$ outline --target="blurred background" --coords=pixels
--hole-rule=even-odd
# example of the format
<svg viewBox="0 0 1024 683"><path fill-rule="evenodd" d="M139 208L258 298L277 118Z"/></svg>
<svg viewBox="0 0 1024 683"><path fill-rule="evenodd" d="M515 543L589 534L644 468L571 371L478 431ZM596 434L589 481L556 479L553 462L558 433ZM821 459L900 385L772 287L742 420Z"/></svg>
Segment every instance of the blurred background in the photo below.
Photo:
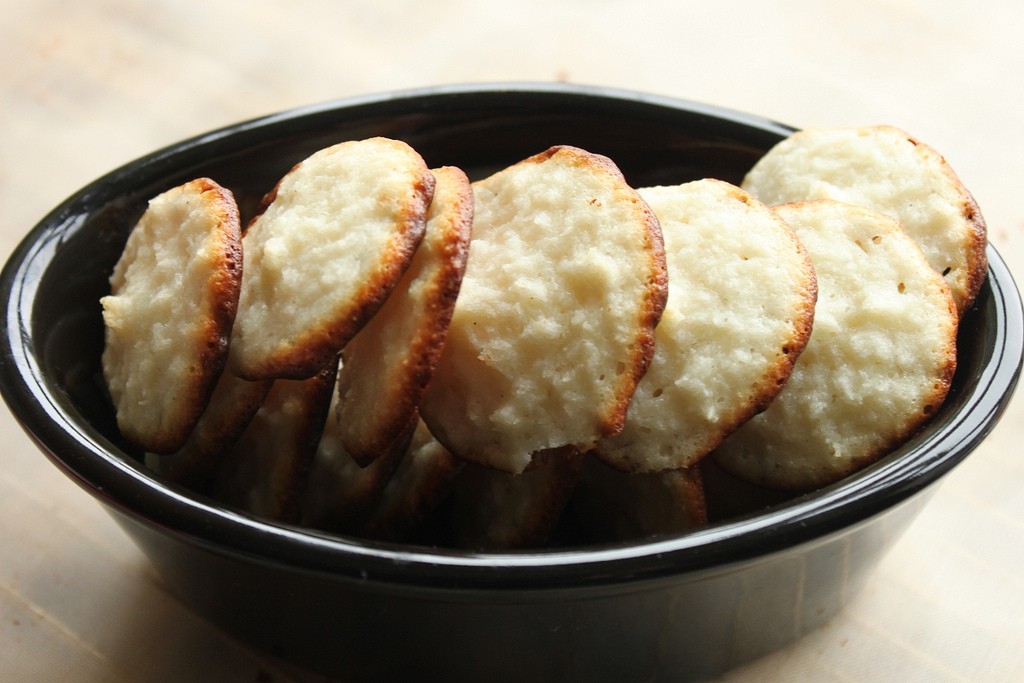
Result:
<svg viewBox="0 0 1024 683"><path fill-rule="evenodd" d="M947 0L755 1L495 0L370 1L0 0L0 251L5 256L50 208L99 175L164 145L226 125L292 107L351 96L444 84L497 81L566 82L622 88L688 99L758 114L797 126L897 125L940 150L972 191L988 221L991 241L1020 279L1024 274L1024 87L1024 5L1017 0L966 3ZM0 423L0 681L323 681L237 644L183 609L168 595L135 549L91 499L41 457L4 409ZM1024 465L1018 453L1024 437L1024 409L1018 399L991 438L953 474L855 601L833 622L794 646L728 675L727 680L936 681L1024 681L1024 579L1018 569L1024 557Z"/></svg>

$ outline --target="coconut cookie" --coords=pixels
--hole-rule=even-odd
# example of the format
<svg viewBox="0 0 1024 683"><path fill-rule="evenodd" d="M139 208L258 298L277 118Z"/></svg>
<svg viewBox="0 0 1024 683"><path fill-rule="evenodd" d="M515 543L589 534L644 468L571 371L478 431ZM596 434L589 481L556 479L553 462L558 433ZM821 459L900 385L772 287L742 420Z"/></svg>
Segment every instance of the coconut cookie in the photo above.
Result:
<svg viewBox="0 0 1024 683"><path fill-rule="evenodd" d="M776 210L794 229L811 256L820 286L812 335L787 384L769 407L730 435L716 451L717 462L729 473L757 484L786 490L808 490L833 482L860 469L907 440L937 411L948 391L956 363L957 310L944 279L931 268L917 245L889 215L827 199L779 206Z"/></svg>
<svg viewBox="0 0 1024 683"><path fill-rule="evenodd" d="M546 544L554 531L581 474L584 458L570 447L539 454L537 461L530 470L520 474L512 474L474 463L466 463L454 482L447 519L452 542L456 547L487 551L503 551L541 547Z"/></svg>
<svg viewBox="0 0 1024 683"><path fill-rule="evenodd" d="M203 411L224 365L239 295L242 266L239 213L231 192L203 177L173 188L152 199L131 233L110 278L111 292L100 300L106 336L101 365L122 436L142 450L169 454L183 445Z"/></svg>
<svg viewBox="0 0 1024 683"><path fill-rule="evenodd" d="M249 382L224 371L220 377L205 409L185 444L176 452L164 455L147 452L145 460L146 465L169 480L197 491L206 492L211 484L224 455L233 445L260 407L272 383L268 380Z"/></svg>
<svg viewBox="0 0 1024 683"><path fill-rule="evenodd" d="M791 228L772 210L741 189L723 181L707 179L675 186L643 188L639 190L659 218L664 236L670 287L668 302L655 333L655 353L649 371L639 383L621 433L601 441L596 452L603 461L626 472L651 472L693 466L738 426L769 404L785 383L811 332L817 283L809 257Z"/></svg>
<svg viewBox="0 0 1024 683"><path fill-rule="evenodd" d="M231 347L230 368L245 379L287 378L300 379L314 375L331 360L383 302L407 268L422 237L435 180L419 155L406 143L383 138L343 142L317 152L295 166L265 199L261 210L244 235L244 275Z"/></svg>
<svg viewBox="0 0 1024 683"><path fill-rule="evenodd" d="M417 409L443 347L465 267L473 218L473 197L468 179L460 169L448 167L434 170L435 189L428 216L426 232L409 268L385 303L367 324L342 350L343 362L338 381L337 427L342 446L357 462L366 465L395 447L416 417Z"/></svg>
<svg viewBox="0 0 1024 683"><path fill-rule="evenodd" d="M569 509L588 541L595 543L638 539L650 536L681 534L703 526L708 521L702 478L699 467L683 468L665 472L639 473L626 473L612 468L596 459L588 459L569 503Z"/></svg>
<svg viewBox="0 0 1024 683"><path fill-rule="evenodd" d="M609 159L577 148L562 146L547 150L474 183L475 215L469 258L444 351L421 407L422 416L438 440L459 457L514 474L527 469L535 452L571 445L583 451L621 430L630 399L653 354L654 329L668 296L661 229L652 211Z"/></svg>
<svg viewBox="0 0 1024 683"><path fill-rule="evenodd" d="M708 457L701 460L697 467L701 476L708 521L712 523L753 514L796 497L799 493L760 486L725 472L714 457Z"/></svg>
<svg viewBox="0 0 1024 683"><path fill-rule="evenodd" d="M945 277L961 314L971 305L987 273L986 224L973 197L943 157L932 148L897 128L888 125L846 129L808 129L794 134L774 147L750 170L742 186L770 205L809 199L830 198L886 212L898 219L906 232L916 240L933 267Z"/></svg>
<svg viewBox="0 0 1024 683"><path fill-rule="evenodd" d="M423 422L418 421L409 449L401 458L395 470L360 526L361 533L368 538L397 541L409 540L434 513L437 508L448 496L465 462L448 451L431 435Z"/></svg>
<svg viewBox="0 0 1024 683"><path fill-rule="evenodd" d="M336 364L332 364L313 377L303 380L275 380L253 418L225 456L217 474L212 495L222 502L258 516L291 523L299 521L309 468L325 424L337 370Z"/></svg>
<svg viewBox="0 0 1024 683"><path fill-rule="evenodd" d="M353 533L380 497L382 489L389 481L412 436L414 423L400 435L398 444L366 466L360 466L343 445L340 435L339 422L332 417L337 409L338 393L332 390L330 412L314 454L305 491L303 495L301 520L304 526L345 533Z"/></svg>

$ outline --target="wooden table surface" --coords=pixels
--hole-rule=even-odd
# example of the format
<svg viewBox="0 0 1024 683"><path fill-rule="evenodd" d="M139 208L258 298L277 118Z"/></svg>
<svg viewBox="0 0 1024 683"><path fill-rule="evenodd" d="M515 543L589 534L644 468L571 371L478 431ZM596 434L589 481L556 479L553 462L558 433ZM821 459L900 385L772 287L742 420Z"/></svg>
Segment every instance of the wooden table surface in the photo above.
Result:
<svg viewBox="0 0 1024 683"><path fill-rule="evenodd" d="M49 209L90 180L151 150L210 129L279 110L341 97L430 85L487 81L559 81L624 88L696 100L772 117L797 126L890 123L903 127L943 152L976 197L989 223L991 241L1016 273L1024 273L1024 6L1019 0L966 3L941 0L726 2L591 0L376 1L196 2L177 0L0 0L0 250L5 256ZM322 681L247 649L189 612L169 595L140 553L95 502L40 455L5 409L0 412L0 681ZM945 483L853 602L831 623L786 649L729 674L728 681L1024 681L1024 486L1024 402L1017 398L994 433Z"/></svg>

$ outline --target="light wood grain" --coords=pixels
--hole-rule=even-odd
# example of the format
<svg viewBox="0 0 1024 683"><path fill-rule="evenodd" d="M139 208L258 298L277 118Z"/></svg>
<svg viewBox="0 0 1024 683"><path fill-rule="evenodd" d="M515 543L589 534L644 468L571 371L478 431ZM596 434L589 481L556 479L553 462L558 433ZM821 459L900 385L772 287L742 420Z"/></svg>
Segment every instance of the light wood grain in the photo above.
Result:
<svg viewBox="0 0 1024 683"><path fill-rule="evenodd" d="M944 153L974 193L989 223L991 240L1015 273L1024 273L1024 90L1017 81L1024 70L1024 5L1017 0L976 3L924 0L734 2L570 0L396 2L105 0L82 2L0 0L0 253L6 254L50 208L93 178L158 147L227 124L286 108L351 95L447 83L499 80L567 81L644 90L753 112L800 126L887 123L902 126ZM38 453L6 410L0 415L0 681L322 681L251 651L188 612L157 581L139 552L98 506ZM1018 398L987 442L952 475L853 602L830 624L783 651L727 675L727 681L1024 681L1024 549L1024 404Z"/></svg>

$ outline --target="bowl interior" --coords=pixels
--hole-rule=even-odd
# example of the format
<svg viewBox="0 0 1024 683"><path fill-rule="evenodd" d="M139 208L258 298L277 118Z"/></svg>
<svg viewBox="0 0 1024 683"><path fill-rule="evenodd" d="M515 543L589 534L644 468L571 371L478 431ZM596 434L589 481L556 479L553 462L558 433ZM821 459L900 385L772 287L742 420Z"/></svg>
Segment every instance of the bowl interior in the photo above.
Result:
<svg viewBox="0 0 1024 683"><path fill-rule="evenodd" d="M322 561L341 547L374 557L467 565L477 561L472 554L384 547L277 527L224 510L159 481L139 464L139 455L120 440L98 366L104 337L98 299L108 292L107 279L130 229L152 196L198 176L209 176L234 191L245 219L262 195L295 163L316 150L339 141L381 135L405 140L420 152L430 166L457 165L475 179L555 144L573 144L611 157L634 186L678 183L710 176L737 183L757 158L793 129L768 120L695 104L614 91L560 86L448 87L324 104L245 123L189 140L128 164L82 189L46 217L27 237L4 269L3 284L7 302L3 388L13 411L56 463L93 491L101 491L132 515L154 518L169 527L192 526L195 534L220 535L216 542L249 544L263 552L319 554ZM872 467L836 485L780 505L767 512L716 525L683 538L570 553L538 553L502 560L509 565L575 563L657 556L661 567L682 562L701 567L724 557L734 559L824 535L876 514L932 483L971 451L993 426L1017 383L1022 351L1020 299L1006 266L990 247L991 272L978 301L962 322L958 372L948 401L922 434Z"/></svg>

